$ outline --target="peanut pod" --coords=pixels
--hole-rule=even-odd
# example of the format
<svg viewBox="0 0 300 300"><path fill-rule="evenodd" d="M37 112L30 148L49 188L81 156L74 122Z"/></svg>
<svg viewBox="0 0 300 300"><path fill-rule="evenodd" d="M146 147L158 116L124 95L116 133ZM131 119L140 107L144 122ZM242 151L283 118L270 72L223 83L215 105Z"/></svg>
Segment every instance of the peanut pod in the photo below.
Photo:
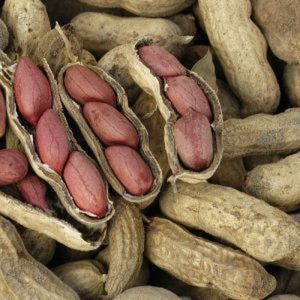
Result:
<svg viewBox="0 0 300 300"><path fill-rule="evenodd" d="M267 60L267 45L265 39L259 29L251 20L251 5L250 0L219 0L215 1L198 1L198 8L201 21L204 26L210 42L215 52L219 59L228 82L234 92L243 103L243 107L242 111L245 116L262 112L271 113L275 111L279 103L280 91L275 75Z"/></svg>
<svg viewBox="0 0 300 300"><path fill-rule="evenodd" d="M256 0L251 0L255 20L262 29L263 32L273 53L279 58L290 64L300 64L300 44L299 40L300 36L300 25L299 21L300 15L300 3L296 0L262 0L264 1Z"/></svg>
<svg viewBox="0 0 300 300"><path fill-rule="evenodd" d="M281 153L290 153L300 149L300 138L299 134L300 126L300 108L293 108L276 115L260 114L255 115L242 119L231 119L224 122L223 139L224 151L223 156L226 158L231 158L244 156L276 154Z"/></svg>
<svg viewBox="0 0 300 300"><path fill-rule="evenodd" d="M244 188L246 192L271 204L285 211L292 211L298 209L300 206L300 152L289 156L277 162L258 166L249 172L246 179Z"/></svg>
<svg viewBox="0 0 300 300"><path fill-rule="evenodd" d="M9 35L8 30L5 23L0 19L0 48L1 50L5 50L8 45L9 39Z"/></svg>
<svg viewBox="0 0 300 300"><path fill-rule="evenodd" d="M187 74L187 78L200 87L204 97L206 97L213 115L212 129L214 144L214 155L213 160L208 168L198 172L190 170L183 166L178 157L173 130L178 116L171 104L164 94L165 85L162 81L160 77L156 76L153 71L143 62L137 52L140 47L153 44L152 38L143 38L133 43L124 46L123 52L128 62L128 71L136 83L147 93L154 97L160 112L165 121L164 132L165 149L168 157L169 165L173 174L169 180L174 182L178 179L188 182L193 183L205 180L211 177L219 165L222 155L222 117L220 105L217 97L215 93L205 81L195 73L187 70L181 65L180 70ZM159 68L162 66L153 62L153 66ZM179 99L178 95L174 89L172 93ZM172 65L169 65L169 70L172 70Z"/></svg>
<svg viewBox="0 0 300 300"><path fill-rule="evenodd" d="M147 285L149 286L142 286L131 288L125 291L121 294L114 298L114 300L139 300L141 299L146 300L150 300L154 299L159 300L178 300L182 299L180 298L175 294L168 290L164 288L151 286Z"/></svg>
<svg viewBox="0 0 300 300"><path fill-rule="evenodd" d="M97 299L103 294L104 290L104 284L106 276L104 272L103 268L100 263L94 260L82 260L63 264L56 267L52 269L55 275L63 281L67 285L73 289L80 297L88 300Z"/></svg>
<svg viewBox="0 0 300 300"><path fill-rule="evenodd" d="M296 296L298 295L288 294L283 294L279 295L276 295L269 298L267 299L270 300L300 300L300 297Z"/></svg>
<svg viewBox="0 0 300 300"><path fill-rule="evenodd" d="M21 55L32 55L35 49L40 38L42 38L51 28L49 19L44 4L39 0L9 0L4 3L2 10L2 19L6 24L11 37L12 37L12 51L16 52Z"/></svg>
<svg viewBox="0 0 300 300"><path fill-rule="evenodd" d="M142 216L138 208L134 204L126 203L121 200L116 207L116 213L112 221L109 226L108 235L108 249L109 265L107 277L105 284L105 290L109 297L116 296L131 285L137 278L139 274L143 260L144 242L144 230Z"/></svg>
<svg viewBox="0 0 300 300"><path fill-rule="evenodd" d="M75 203L66 185L61 176L47 165L41 162L40 157L37 152L31 131L29 131L29 127L23 123L18 113L14 96L9 81L3 81L4 88L6 93L7 109L10 126L21 142L30 164L36 174L51 186L58 196L59 200L68 213L74 220L87 226L96 227L101 227L103 232L106 225L106 223L112 216L114 212L112 202L108 199L108 207L106 215L100 219L95 217L95 215L79 208ZM73 135L62 112L62 108L59 97L57 85L50 69L45 60L43 60L42 69L45 73L50 84L53 104L52 103L53 110L58 114L54 117L57 118L59 127L64 127L71 145L71 150L77 150L84 155L85 155L78 144ZM43 146L43 153L53 160L55 157L50 155L45 148L45 142L49 143L47 135L41 134L44 142L39 146ZM58 157L61 156L62 153L54 149ZM106 195L108 195L108 187L105 182ZM45 119L45 127L48 131L48 126ZM51 150L53 145L51 143ZM85 158L89 161L89 158Z"/></svg>
<svg viewBox="0 0 300 300"><path fill-rule="evenodd" d="M243 159L247 171L250 171L258 166L266 164L275 163L285 157L286 156L278 154L275 154L271 155L257 155L245 157Z"/></svg>
<svg viewBox="0 0 300 300"><path fill-rule="evenodd" d="M27 228L23 228L19 230L19 233L22 239L26 249L32 257L41 263L45 265L49 263L52 259L54 255L56 248L56 241L53 239L49 237L34 230L32 230Z"/></svg>
<svg viewBox="0 0 300 300"><path fill-rule="evenodd" d="M263 267L256 261L240 252L213 242L194 236L181 227L166 219L156 217L152 219L151 223L147 226L145 252L150 261L160 268L166 271L175 277L191 285L199 287L207 287L219 290L226 295L235 299L261 299L265 297L275 289L276 281L274 277L267 273Z"/></svg>
<svg viewBox="0 0 300 300"><path fill-rule="evenodd" d="M202 230L229 242L235 245L253 257L259 260L269 262L275 261L285 257L294 252L300 246L299 227L293 219L283 212L275 208L260 200L230 188L206 183L202 183L196 186L178 183L177 188L177 194L174 193L171 186L167 187L160 197L160 205L161 209L165 215L175 221L190 227Z"/></svg>
<svg viewBox="0 0 300 300"><path fill-rule="evenodd" d="M164 17L173 15L178 12L185 9L193 4L194 0L169 0L157 1L159 0L152 1L150 7L148 1L143 0L138 2L130 0L80 0L80 2L101 8L121 8L126 10L134 14L142 16L155 17Z"/></svg>
<svg viewBox="0 0 300 300"><path fill-rule="evenodd" d="M276 289L274 293L277 294L284 294L284 293L300 295L299 282L300 276L300 272L296 271L288 270L284 268L279 268L276 273L275 276L277 281L277 285Z"/></svg>
<svg viewBox="0 0 300 300"><path fill-rule="evenodd" d="M43 265L33 259L26 250L21 238L12 223L0 216L0 232L1 246L0 246L2 254L0 260L0 266L1 286L0 291L3 292L4 285L6 291L2 299L36 299L40 298L45 299L79 299L78 295Z"/></svg>
<svg viewBox="0 0 300 300"><path fill-rule="evenodd" d="M66 66L60 71L58 79L60 95L64 106L71 116L79 126L81 132L94 154L108 181L115 190L119 194L126 200L137 204L143 208L149 205L156 197L160 190L162 182L162 176L160 168L149 148L148 134L145 128L133 112L129 107L127 97L122 87L111 77L98 67L89 65L84 65L80 63L73 63ZM120 111L133 125L138 133L139 137L139 147L138 151L151 170L154 180L150 191L143 195L139 196L135 196L126 191L125 187L116 176L112 169L104 152L104 145L91 129L83 115L81 107L71 98L64 85L64 78L66 70L70 67L76 65L84 66L95 73L107 83L114 91L117 97L117 104Z"/></svg>
<svg viewBox="0 0 300 300"><path fill-rule="evenodd" d="M296 65L287 65L285 66L283 75L285 87L290 101L293 106L300 106L300 64Z"/></svg>

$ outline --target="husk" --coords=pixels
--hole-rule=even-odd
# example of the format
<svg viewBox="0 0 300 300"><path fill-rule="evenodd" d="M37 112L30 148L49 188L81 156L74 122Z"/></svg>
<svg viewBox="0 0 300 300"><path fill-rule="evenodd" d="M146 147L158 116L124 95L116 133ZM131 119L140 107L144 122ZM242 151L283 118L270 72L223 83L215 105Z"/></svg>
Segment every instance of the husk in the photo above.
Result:
<svg viewBox="0 0 300 300"><path fill-rule="evenodd" d="M31 166L36 174L50 185L56 193L61 203L71 217L78 222L89 227L98 227L103 229L106 225L106 222L113 216L114 212L112 201L108 198L108 210L105 216L100 219L78 208L74 202L68 190L66 185L59 174L52 170L46 165L41 162L35 148L32 134L22 125L20 121L11 85L8 81L2 79L2 85L6 93L7 111L10 126L23 145L26 155ZM57 85L54 79L47 62L43 60L42 68L45 72L51 87L53 98L53 108L58 114L62 123L66 129L71 142L72 148L82 152L86 155L77 143L72 133L62 112L62 108L59 97ZM108 197L108 184L105 182L107 194Z"/></svg>
<svg viewBox="0 0 300 300"><path fill-rule="evenodd" d="M138 0L140 1L132 0L87 0L78 0L82 3L88 4L100 8L122 8L132 13L140 16L157 17L164 17L173 15L190 6L193 4L194 0L157 0L151 1L151 5L148 0Z"/></svg>
<svg viewBox="0 0 300 300"><path fill-rule="evenodd" d="M204 80L204 79L193 72L187 71L188 76L195 80L205 93L210 105L212 109L214 120L212 124L212 128L214 135L214 151L215 153L213 161L207 169L199 172L190 171L183 167L178 158L173 133L173 129L178 116L175 112L169 100L164 95L163 90L164 88L162 82L159 77L155 76L153 72L143 63L138 55L137 50L140 46L152 44L153 42L152 38L147 37L132 43L124 46L124 51L128 62L128 71L136 83L147 93L154 97L160 112L165 121L164 132L165 149L167 153L169 164L173 174L169 179L172 183L179 179L186 182L195 183L206 180L212 176L220 163L222 156L222 131L223 123L221 109L217 95L209 85Z"/></svg>
<svg viewBox="0 0 300 300"><path fill-rule="evenodd" d="M241 252L214 242L209 241L203 238L195 236L182 227L166 219L155 217L147 227L145 250L146 257L155 265L188 284L199 287L209 287L220 291L230 297L236 299L262 299L272 292L275 288L276 282L275 278L266 272L264 268L256 261Z"/></svg>
<svg viewBox="0 0 300 300"><path fill-rule="evenodd" d="M117 95L118 103L121 111L126 118L128 118L137 130L140 140L140 147L139 152L151 169L154 178L154 182L150 192L141 196L134 196L128 193L114 174L104 154L104 147L96 135L95 135L85 119L82 113L81 107L70 97L64 86L64 74L68 67L78 64L79 66L84 64L78 62L66 65L59 73L58 80L60 95L64 106L68 112L78 125L81 132L96 158L108 181L115 191L127 201L137 204L140 208L144 208L153 202L160 190L162 183L162 173L160 167L149 148L149 140L147 130L129 107L127 97L123 88L111 77L100 68L92 65L84 65L85 66L97 74L108 83L113 88Z"/></svg>
<svg viewBox="0 0 300 300"><path fill-rule="evenodd" d="M0 48L1 50L5 50L8 45L9 39L9 35L8 30L4 22L0 19Z"/></svg>
<svg viewBox="0 0 300 300"><path fill-rule="evenodd" d="M2 299L19 299L30 300L34 299L55 300L63 299L68 300L79 300L78 295L70 288L66 285L48 269L43 265L38 262L31 257L25 248L21 238L12 223L0 216L0 249L1 253L0 260L0 293Z"/></svg>
<svg viewBox="0 0 300 300"><path fill-rule="evenodd" d="M66 25L61 28L57 23L55 28L47 32L44 36L40 38L34 52L33 58L36 63L40 64L45 58L56 78L58 73L62 67L68 63L73 61L77 59L77 58L81 59L82 54L82 50L81 45L77 39L75 35L75 31L71 24Z"/></svg>
<svg viewBox="0 0 300 300"><path fill-rule="evenodd" d="M160 198L160 207L162 212L169 218L186 226L204 231L223 240L235 245L253 257L261 261L270 262L276 261L294 253L300 247L300 226L291 217L280 210L268 204L263 201L228 187L206 183L202 183L195 186L183 183L178 183L177 188L177 193L174 193L170 185L165 189Z"/></svg>
<svg viewBox="0 0 300 300"><path fill-rule="evenodd" d="M283 77L285 86L286 92L290 101L290 102L293 106L300 107L300 64L296 65L289 65L287 64L284 69Z"/></svg>
<svg viewBox="0 0 300 300"><path fill-rule="evenodd" d="M47 32L51 30L50 23L45 6L43 4L40 0L6 0L2 9L2 18L8 29L11 39L10 51L22 55L32 55L36 47L38 42Z"/></svg>
<svg viewBox="0 0 300 300"><path fill-rule="evenodd" d="M228 158L241 157L245 156L278 154L282 153L287 154L295 151L300 150L300 137L299 133L300 127L300 108L292 108L276 115L262 114L258 114L242 119L230 119L224 122L223 139L224 150L223 157Z"/></svg>
<svg viewBox="0 0 300 300"><path fill-rule="evenodd" d="M83 299L89 300L100 299L100 295L104 293L104 285L106 278L103 268L99 262L94 260L82 260L64 264L54 268L52 270L65 284L69 286Z"/></svg>
<svg viewBox="0 0 300 300"><path fill-rule="evenodd" d="M38 261L45 265L49 263L52 259L54 255L56 248L56 241L53 239L49 237L34 230L33 230L26 228L22 228L18 230L21 237L25 246L25 247L30 254L32 256Z"/></svg>
<svg viewBox="0 0 300 300"><path fill-rule="evenodd" d="M196 25L195 18L192 14L176 14L168 19L175 23L180 27L182 34L182 35L189 36L196 36L197 34L197 29Z"/></svg>

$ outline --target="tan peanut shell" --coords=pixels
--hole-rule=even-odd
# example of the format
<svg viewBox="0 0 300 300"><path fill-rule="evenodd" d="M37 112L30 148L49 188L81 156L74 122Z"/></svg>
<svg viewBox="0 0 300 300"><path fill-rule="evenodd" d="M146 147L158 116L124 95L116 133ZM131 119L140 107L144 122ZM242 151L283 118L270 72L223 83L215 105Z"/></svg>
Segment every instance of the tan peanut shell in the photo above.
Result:
<svg viewBox="0 0 300 300"><path fill-rule="evenodd" d="M79 0L80 2L101 8L121 8L126 10L132 13L140 16L157 17L164 17L173 15L190 6L194 3L194 0L155 0L150 2L146 0L134 1L136 0Z"/></svg>
<svg viewBox="0 0 300 300"><path fill-rule="evenodd" d="M170 291L160 287L150 286L138 286L140 287L135 287L127 290L125 291L121 294L114 298L114 300L141 300L139 299L148 300L180 300L180 298L175 294Z"/></svg>
<svg viewBox="0 0 300 300"><path fill-rule="evenodd" d="M22 239L26 249L30 254L33 258L45 265L49 263L52 259L56 249L56 241L53 239L44 234L37 232L37 231L26 228L22 228L19 232L20 235Z"/></svg>
<svg viewBox="0 0 300 300"><path fill-rule="evenodd" d="M200 86L208 100L212 110L213 118L212 128L214 141L214 158L210 166L206 169L200 172L196 172L188 170L181 164L177 155L173 131L175 123L178 117L169 100L164 96L163 89L163 83L160 78L155 75L141 60L136 50L141 46L153 44L153 40L150 38L144 38L130 44L125 45L123 50L128 62L128 70L131 76L134 80L144 91L152 96L156 100L157 106L161 114L165 121L164 132L164 137L165 147L170 167L173 175L168 179L175 182L178 179L188 182L193 183L205 180L211 177L219 165L222 155L222 127L223 125L221 109L217 96L211 87L205 82L203 78L199 76L195 73L187 70L187 76L191 77Z"/></svg>
<svg viewBox="0 0 300 300"><path fill-rule="evenodd" d="M300 62L300 3L298 0L251 0L253 11L255 21L261 28L273 53L279 58L290 64L299 64Z"/></svg>
<svg viewBox="0 0 300 300"><path fill-rule="evenodd" d="M39 0L9 0L4 3L2 10L2 19L6 24L11 37L12 47L12 51L17 53L21 55L32 55L39 40L41 38L51 29L49 19L44 4Z"/></svg>
<svg viewBox="0 0 300 300"><path fill-rule="evenodd" d="M109 265L107 277L105 284L105 291L109 297L116 296L131 285L137 278L140 272L143 260L144 244L144 228L142 219L142 215L138 208L133 204L127 203L121 200L116 207L116 213L113 219L109 225L108 236L108 253Z"/></svg>
<svg viewBox="0 0 300 300"><path fill-rule="evenodd" d="M75 34L75 30L69 23L61 28L58 25L53 29L47 32L44 36L40 38L35 49L33 57L36 63L40 64L44 58L49 65L53 73L57 78L58 73L62 67L68 63L73 61L77 59L81 59L82 54L82 50L81 45L77 39Z"/></svg>
<svg viewBox="0 0 300 300"><path fill-rule="evenodd" d="M9 35L8 30L4 22L0 18L0 48L1 50L5 50L8 45L9 39Z"/></svg>
<svg viewBox="0 0 300 300"><path fill-rule="evenodd" d="M224 122L223 141L224 150L223 155L224 158L230 158L255 155L264 155L285 153L289 153L300 149L300 137L299 133L300 127L300 108L293 108L276 115L260 114L250 116L244 119L231 119Z"/></svg>
<svg viewBox="0 0 300 300"><path fill-rule="evenodd" d="M213 176L212 176L210 180L211 182L230 187L234 188L238 190L242 190L247 172L245 168L244 163L242 158L235 158L231 159L222 159L222 160L219 166Z"/></svg>
<svg viewBox="0 0 300 300"><path fill-rule="evenodd" d="M202 1L198 0L198 6L201 20L204 26L210 42L216 54L219 59L228 82L234 92L243 104L242 112L245 116L262 112L269 113L274 112L279 104L280 92L276 78L267 60L267 45L265 39L259 29L250 19L251 11L251 5L250 0L230 0Z"/></svg>
<svg viewBox="0 0 300 300"><path fill-rule="evenodd" d="M296 65L287 65L285 66L283 75L284 81L285 86L288 97L292 105L298 107L300 106L300 64Z"/></svg>
<svg viewBox="0 0 300 300"><path fill-rule="evenodd" d="M104 284L106 277L104 270L100 263L94 260L80 260L60 265L52 269L55 275L63 281L67 285L71 287L82 299L91 300L96 299L100 299L100 295L102 295L104 291Z"/></svg>
<svg viewBox="0 0 300 300"><path fill-rule="evenodd" d="M156 41L160 41L161 45L169 50L178 51L181 49L176 49L176 46L180 40L185 40L183 33L179 26L170 20L158 18L157 19L137 17L121 17L103 13L89 12L80 14L73 19L72 18L71 24L75 29L77 37L84 46L84 48L99 56L103 55L110 50L118 46L129 43L138 38L145 36L152 36Z"/></svg>
<svg viewBox="0 0 300 300"><path fill-rule="evenodd" d="M231 188L207 183L203 183L196 185L191 185L182 183L178 183L177 188L177 193L175 193L170 185L166 187L160 197L160 207L163 213L169 218L173 220L189 227L199 229L229 242L235 245L256 259L267 262L275 261L285 257L292 253L300 246L299 225L290 216L260 200Z"/></svg>
<svg viewBox="0 0 300 300"><path fill-rule="evenodd" d="M258 166L266 164L275 163L279 161L280 159L284 158L284 155L276 154L272 154L274 155L257 155L245 157L243 158L244 164L248 172L249 171L250 171Z"/></svg>
<svg viewBox="0 0 300 300"><path fill-rule="evenodd" d="M6 290L7 294L1 295L6 297L2 299L25 299L23 300L39 299L60 300L58 299L79 300L78 295L43 265L33 259L26 250L22 241L22 240L14 226L9 221L2 217L0 217L0 248L1 252L0 263L0 276L1 280L0 287L0 294Z"/></svg>
<svg viewBox="0 0 300 300"><path fill-rule="evenodd" d="M104 218L100 219L89 213L78 208L70 194L65 183L60 175L41 162L36 150L33 140L33 135L20 121L15 101L10 83L7 81L3 81L3 85L6 92L7 111L10 125L12 129L21 142L30 164L36 174L37 175L48 183L55 191L61 203L68 213L78 222L91 227L101 227L103 231L106 223L112 216L114 212L113 206L110 200L108 202L108 209ZM45 60L43 60L42 68L45 72L49 81L51 87L53 100L53 108L58 114L63 125L68 133L72 148L83 152L74 137L72 132L68 126L67 122L62 112L62 108L59 97L57 85L49 67ZM108 187L106 182L106 191L108 195Z"/></svg>
<svg viewBox="0 0 300 300"><path fill-rule="evenodd" d="M262 299L273 291L276 285L276 281L274 277L267 273L259 263L238 251L190 234L185 229L166 219L155 217L147 227L145 253L152 263L179 279L193 286L214 288L235 299Z"/></svg>
<svg viewBox="0 0 300 300"><path fill-rule="evenodd" d="M82 49L81 60L82 63L92 65L97 65L97 61L95 57L94 58L93 54L88 51L89 50Z"/></svg>
<svg viewBox="0 0 300 300"><path fill-rule="evenodd" d="M162 182L162 176L160 168L149 148L149 142L147 130L129 107L127 97L123 88L111 77L101 69L98 67L90 65L84 65L97 74L108 83L113 88L117 95L118 103L121 112L134 126L139 134L140 144L139 152L151 169L154 179L154 180L151 190L147 194L140 196L134 196L128 193L114 174L104 154L104 147L94 133L83 116L81 108L69 95L64 86L64 74L68 67L78 64L83 65L80 63L72 63L74 64L69 64L62 68L59 74L58 81L61 99L65 108L78 125L81 132L89 146L93 152L107 179L111 186L126 200L137 204L143 208L149 205L156 197L160 190Z"/></svg>
<svg viewBox="0 0 300 300"><path fill-rule="evenodd" d="M150 149L158 162L162 171L164 181L169 174L170 168L168 163L168 159L164 145L164 134L163 130L161 130L164 126L165 122L162 116L157 108L156 102L154 98L148 94L143 91L133 106L133 110L139 118L146 128L149 135L149 143Z"/></svg>
<svg viewBox="0 0 300 300"><path fill-rule="evenodd" d="M197 28L195 20L195 16L194 18L193 14L178 14L169 18L169 19L180 27L182 34L182 35L189 36L196 36L197 32Z"/></svg>
<svg viewBox="0 0 300 300"><path fill-rule="evenodd" d="M5 140L5 145L7 149L15 149L21 151L19 152L24 152L23 146L22 145L20 141L13 131L9 125L6 129Z"/></svg>
<svg viewBox="0 0 300 300"><path fill-rule="evenodd" d="M248 173L245 183L244 188L247 193L265 201L272 205L277 207L285 211L294 211L300 207L300 152L289 156L277 162L258 166Z"/></svg>
<svg viewBox="0 0 300 300"><path fill-rule="evenodd" d="M104 239L106 234L106 226L101 226L98 230L93 231L78 229L72 224L64 220L62 220L41 210L24 203L19 198L19 194L13 189L9 189L5 187L0 190L0 213L29 229L35 230L71 248L86 251L96 249L100 246ZM11 87L1 76L0 81L1 86L5 92L6 99L10 99L9 103L13 103ZM8 144L12 150L21 146L14 140L18 139L14 132L12 132L10 127L8 132L11 132L11 138L15 141ZM53 194L51 203L57 203L57 199ZM23 149L23 145L20 150Z"/></svg>
<svg viewBox="0 0 300 300"><path fill-rule="evenodd" d="M276 262L276 264L288 269L290 269L300 271L300 247L298 247L294 252L280 260ZM294 219L295 223L296 221L299 225L300 223L300 214L298 213L294 214L289 215Z"/></svg>

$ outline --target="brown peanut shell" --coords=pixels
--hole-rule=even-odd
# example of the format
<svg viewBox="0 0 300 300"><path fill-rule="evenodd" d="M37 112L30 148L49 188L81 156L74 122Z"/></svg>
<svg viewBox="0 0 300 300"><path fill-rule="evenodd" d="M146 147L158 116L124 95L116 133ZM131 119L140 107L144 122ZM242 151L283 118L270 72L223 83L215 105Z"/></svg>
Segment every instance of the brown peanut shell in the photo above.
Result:
<svg viewBox="0 0 300 300"><path fill-rule="evenodd" d="M267 273L263 267L253 259L236 250L221 245L190 234L185 229L166 219L155 217L147 227L145 253L152 263L179 279L193 286L214 288L235 299L262 299L273 291L276 285L276 281L274 277Z"/></svg>
<svg viewBox="0 0 300 300"><path fill-rule="evenodd" d="M27 130L22 124L19 119L20 117L18 113L12 89L10 83L7 81L3 81L3 86L6 92L7 112L10 126L16 135L20 140L30 164L36 174L50 185L56 193L61 203L68 213L73 218L78 222L86 226L93 227L102 227L103 230L106 225L106 222L113 216L114 212L112 201L108 198L108 209L105 217L100 219L89 213L78 208L75 203L60 175L41 162L36 150L33 139L32 133ZM63 114L57 86L52 73L46 61L44 59L41 66L45 73L49 81L51 87L53 100L53 108L58 114L62 123L66 129L69 139L70 139L72 148L82 152L86 155L78 144L73 135ZM107 194L108 196L108 186L105 181Z"/></svg>
<svg viewBox="0 0 300 300"><path fill-rule="evenodd" d="M111 77L100 68L96 66L89 65L85 65L81 63L71 63L62 68L58 77L58 83L61 99L65 108L78 125L81 132L89 146L93 152L107 179L110 184L118 194L122 196L125 200L139 205L139 207L144 208L153 202L160 190L162 183L162 173L158 163L149 148L149 140L147 130L129 107L127 97L123 88ZM74 65L83 65L95 73L109 84L113 88L117 95L117 100L122 113L134 126L139 134L140 144L139 152L151 169L154 179L152 187L149 193L141 196L134 196L128 193L114 174L104 154L104 146L93 132L91 128L83 116L81 107L70 97L64 86L64 74L68 67L73 66Z"/></svg>
<svg viewBox="0 0 300 300"><path fill-rule="evenodd" d="M177 183L177 193L175 193L170 185L162 192L160 199L160 207L163 213L169 218L186 226L202 230L235 245L253 257L259 260L269 262L275 261L285 257L294 252L300 245L300 227L290 216L279 210L260 200L238 191L231 188L205 183L194 185L182 183Z"/></svg>
<svg viewBox="0 0 300 300"><path fill-rule="evenodd" d="M242 119L230 119L224 122L223 139L224 150L223 155L224 158L230 158L257 155L264 155L286 153L290 153L294 151L300 150L300 137L299 133L300 129L300 108L292 108L276 115L262 114L258 114Z"/></svg>
<svg viewBox="0 0 300 300"><path fill-rule="evenodd" d="M106 277L104 273L104 269L98 261L92 260L82 260L80 261L76 261L60 265L52 269L55 275L63 281L67 285L71 287L82 299L89 300L100 299L100 295L104 293L104 285Z"/></svg>
<svg viewBox="0 0 300 300"><path fill-rule="evenodd" d="M120 201L116 207L116 213L113 219L109 225L108 236L108 249L109 265L107 277L105 285L105 290L109 297L116 296L131 285L137 278L140 272L143 260L144 244L144 229L142 215L138 208L133 204Z"/></svg>
<svg viewBox="0 0 300 300"><path fill-rule="evenodd" d="M51 30L50 23L47 13L46 8L40 0L8 0L4 2L2 10L2 20L5 22L11 37L11 51L15 52L21 55L32 55L38 42L47 32Z"/></svg>
<svg viewBox="0 0 300 300"><path fill-rule="evenodd" d="M160 78L155 75L141 60L136 50L141 46L153 44L153 40L150 38L144 38L130 44L124 46L123 52L126 56L128 63L128 70L131 76L138 85L147 93L154 97L160 112L165 121L164 132L165 149L168 157L169 165L173 174L169 179L170 181L174 182L179 179L186 182L195 183L206 180L212 176L220 163L222 156L222 132L223 122L220 104L217 96L213 89L205 82L203 78L199 76L195 73L187 70L187 75L197 82L204 92L212 109L213 117L213 122L211 125L214 138L214 158L210 166L205 170L198 172L191 171L185 168L180 162L177 154L173 132L174 125L178 117L172 106L170 101L164 96L164 88L163 83Z"/></svg>
<svg viewBox="0 0 300 300"><path fill-rule="evenodd" d="M56 248L56 241L53 239L44 234L37 232L37 231L26 228L20 228L22 229L18 230L20 235L27 250L33 258L45 265L49 263L52 259L54 255Z"/></svg>
<svg viewBox="0 0 300 300"><path fill-rule="evenodd" d="M48 269L31 257L25 248L21 238L12 223L0 216L0 249L1 253L0 260L0 294L5 292L3 299L20 299L29 300L34 299L57 300L63 299L74 300L79 300L78 295L70 288L66 285Z"/></svg>
<svg viewBox="0 0 300 300"><path fill-rule="evenodd" d="M140 1L132 0L78 0L82 3L88 4L100 8L121 8L126 10L132 13L140 16L157 17L164 17L173 15L190 6L194 3L194 0L157 0L151 1L151 5L147 0L138 0Z"/></svg>

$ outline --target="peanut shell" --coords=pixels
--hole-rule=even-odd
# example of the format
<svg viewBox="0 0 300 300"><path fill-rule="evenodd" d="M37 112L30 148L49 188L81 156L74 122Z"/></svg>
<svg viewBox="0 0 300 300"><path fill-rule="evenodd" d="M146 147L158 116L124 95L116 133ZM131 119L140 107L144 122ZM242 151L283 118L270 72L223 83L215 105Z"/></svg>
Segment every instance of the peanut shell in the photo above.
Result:
<svg viewBox="0 0 300 300"><path fill-rule="evenodd" d="M285 86L288 97L292 105L298 107L300 106L300 64L296 65L287 65L285 66L283 75L284 81Z"/></svg>

